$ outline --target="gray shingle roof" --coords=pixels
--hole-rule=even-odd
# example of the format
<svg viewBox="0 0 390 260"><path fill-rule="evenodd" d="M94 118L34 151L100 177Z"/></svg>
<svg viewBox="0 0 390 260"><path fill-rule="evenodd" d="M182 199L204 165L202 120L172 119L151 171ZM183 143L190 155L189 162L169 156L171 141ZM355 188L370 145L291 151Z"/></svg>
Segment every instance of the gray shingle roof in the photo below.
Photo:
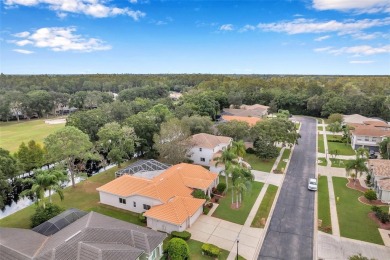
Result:
<svg viewBox="0 0 390 260"><path fill-rule="evenodd" d="M92 211L51 236L47 237L30 230L14 229L5 229L5 231L11 235L3 238L3 233L1 233L0 246L0 251L2 245L13 250L15 254L8 259L38 259L75 260L82 253L82 259L95 259L96 250L102 250L103 259L135 259L139 256L141 252L151 253L165 238L166 234L155 231L93 212ZM27 258L23 258L17 253L19 252L26 254ZM83 246L80 244L90 244Z"/></svg>

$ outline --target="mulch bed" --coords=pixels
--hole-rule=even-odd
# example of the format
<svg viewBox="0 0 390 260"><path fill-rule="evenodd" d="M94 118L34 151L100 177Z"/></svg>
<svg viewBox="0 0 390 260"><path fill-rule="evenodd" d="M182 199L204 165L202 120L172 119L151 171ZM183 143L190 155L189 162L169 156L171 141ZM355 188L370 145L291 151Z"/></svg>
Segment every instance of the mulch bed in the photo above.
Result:
<svg viewBox="0 0 390 260"><path fill-rule="evenodd" d="M384 203L379 200L374 200L370 201L363 196L360 196L358 199L361 203L372 206L388 206L388 204Z"/></svg>
<svg viewBox="0 0 390 260"><path fill-rule="evenodd" d="M356 181L351 178L348 178L348 182L347 187L349 188L363 192L367 191L368 189L362 186L361 185L359 180L356 180Z"/></svg>
<svg viewBox="0 0 390 260"><path fill-rule="evenodd" d="M369 212L371 213L368 213L369 218L375 222L379 227L379 228L387 230L390 230L390 222L389 222L385 224L384 224L376 217L374 212Z"/></svg>

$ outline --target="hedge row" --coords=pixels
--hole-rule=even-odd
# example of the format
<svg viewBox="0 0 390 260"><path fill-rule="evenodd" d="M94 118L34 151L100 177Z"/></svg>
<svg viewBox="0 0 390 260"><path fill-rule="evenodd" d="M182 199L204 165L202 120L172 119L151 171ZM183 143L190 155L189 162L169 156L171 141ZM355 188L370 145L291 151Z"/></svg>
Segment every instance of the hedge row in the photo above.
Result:
<svg viewBox="0 0 390 260"><path fill-rule="evenodd" d="M206 244L203 244L201 249L202 249L203 254L212 257L218 257L220 254L220 248L214 245L205 243Z"/></svg>
<svg viewBox="0 0 390 260"><path fill-rule="evenodd" d="M186 231L180 232L174 231L171 233L172 237L180 238L186 241L190 239L191 237L191 233L190 233Z"/></svg>

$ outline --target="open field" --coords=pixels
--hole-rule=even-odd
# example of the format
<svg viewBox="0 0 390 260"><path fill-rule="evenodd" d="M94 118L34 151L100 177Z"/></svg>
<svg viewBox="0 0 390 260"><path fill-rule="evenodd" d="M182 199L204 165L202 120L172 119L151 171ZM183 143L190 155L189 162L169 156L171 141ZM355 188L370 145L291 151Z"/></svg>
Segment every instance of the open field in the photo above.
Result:
<svg viewBox="0 0 390 260"><path fill-rule="evenodd" d="M263 160L257 157L256 155L252 154L246 154L244 157L244 161L248 162L251 166L253 170L255 170L267 172L271 172L273 166L276 160L276 158L269 160ZM282 149L278 148L279 152Z"/></svg>
<svg viewBox="0 0 390 260"><path fill-rule="evenodd" d="M262 228L265 226L261 224L261 219L265 217L265 221L266 221L268 217L273 203L278 189L278 187L274 185L269 185L262 201L259 207L255 217L252 223L251 222L251 227Z"/></svg>
<svg viewBox="0 0 390 260"><path fill-rule="evenodd" d="M42 144L45 137L59 129L64 127L66 123L56 124L46 124L44 119L36 119L32 120L24 120L19 122L15 121L9 122L0 122L0 147L10 151L11 153L16 152L19 146L23 142L27 143L31 140L34 140L39 143Z"/></svg>
<svg viewBox="0 0 390 260"><path fill-rule="evenodd" d="M256 200L264 184L259 182L252 182L251 189L246 192L244 192L243 197L243 202L238 209L231 209L232 199L232 184L229 178L229 185L227 193L224 198L219 199L219 205L215 211L212 216L228 221L242 225L244 224L254 203ZM225 183L225 177L221 176L219 181ZM236 198L233 199L236 201Z"/></svg>
<svg viewBox="0 0 390 260"><path fill-rule="evenodd" d="M53 194L53 203L54 203L66 209L71 208L75 208L87 211L95 211L105 215L140 225L145 225L138 220L138 214L108 206L103 205L99 203L99 195L96 188L114 179L114 173L119 169L115 167L106 171L91 177L81 183L77 184L75 188L69 187L64 190L64 200L60 201L58 194ZM30 217L34 212L36 208L36 204L34 204L0 220L0 227L30 228ZM123 163L122 167L124 167L134 161Z"/></svg>
<svg viewBox="0 0 390 260"><path fill-rule="evenodd" d="M348 181L346 178L338 177L332 177L334 186L335 196L340 198L337 204L337 213L339 221L340 231L341 236L377 244L383 245L382 239L379 233L377 224L368 217L368 213L371 211L371 207L363 204L358 201L358 197L363 195L363 193L359 191L350 189L346 187ZM388 206L384 210L388 210Z"/></svg>
<svg viewBox="0 0 390 260"><path fill-rule="evenodd" d="M318 181L318 219L322 219L322 224L319 230L329 233L332 233L331 224L330 210L329 195L327 176L321 176Z"/></svg>
<svg viewBox="0 0 390 260"><path fill-rule="evenodd" d="M332 151L337 150L339 156L340 155L355 155L355 151L352 149L351 145L345 143L337 142L332 142L329 140L341 140L342 136L339 136L327 135L328 145L328 152Z"/></svg>

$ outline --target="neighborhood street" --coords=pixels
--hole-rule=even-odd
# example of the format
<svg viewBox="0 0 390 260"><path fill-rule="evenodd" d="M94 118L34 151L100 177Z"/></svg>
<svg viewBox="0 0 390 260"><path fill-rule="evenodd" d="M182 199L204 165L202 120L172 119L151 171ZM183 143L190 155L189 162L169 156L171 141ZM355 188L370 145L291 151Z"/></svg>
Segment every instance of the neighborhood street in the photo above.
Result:
<svg viewBox="0 0 390 260"><path fill-rule="evenodd" d="M309 177L315 177L316 155L316 135L317 131L315 119L303 117L297 118L302 124L300 132L302 137L299 140L299 145L296 145L277 201L274 212L261 249L258 259L287 259L291 260L295 259L300 260L309 259L313 259L313 240L315 192L309 191L307 187Z"/></svg>

